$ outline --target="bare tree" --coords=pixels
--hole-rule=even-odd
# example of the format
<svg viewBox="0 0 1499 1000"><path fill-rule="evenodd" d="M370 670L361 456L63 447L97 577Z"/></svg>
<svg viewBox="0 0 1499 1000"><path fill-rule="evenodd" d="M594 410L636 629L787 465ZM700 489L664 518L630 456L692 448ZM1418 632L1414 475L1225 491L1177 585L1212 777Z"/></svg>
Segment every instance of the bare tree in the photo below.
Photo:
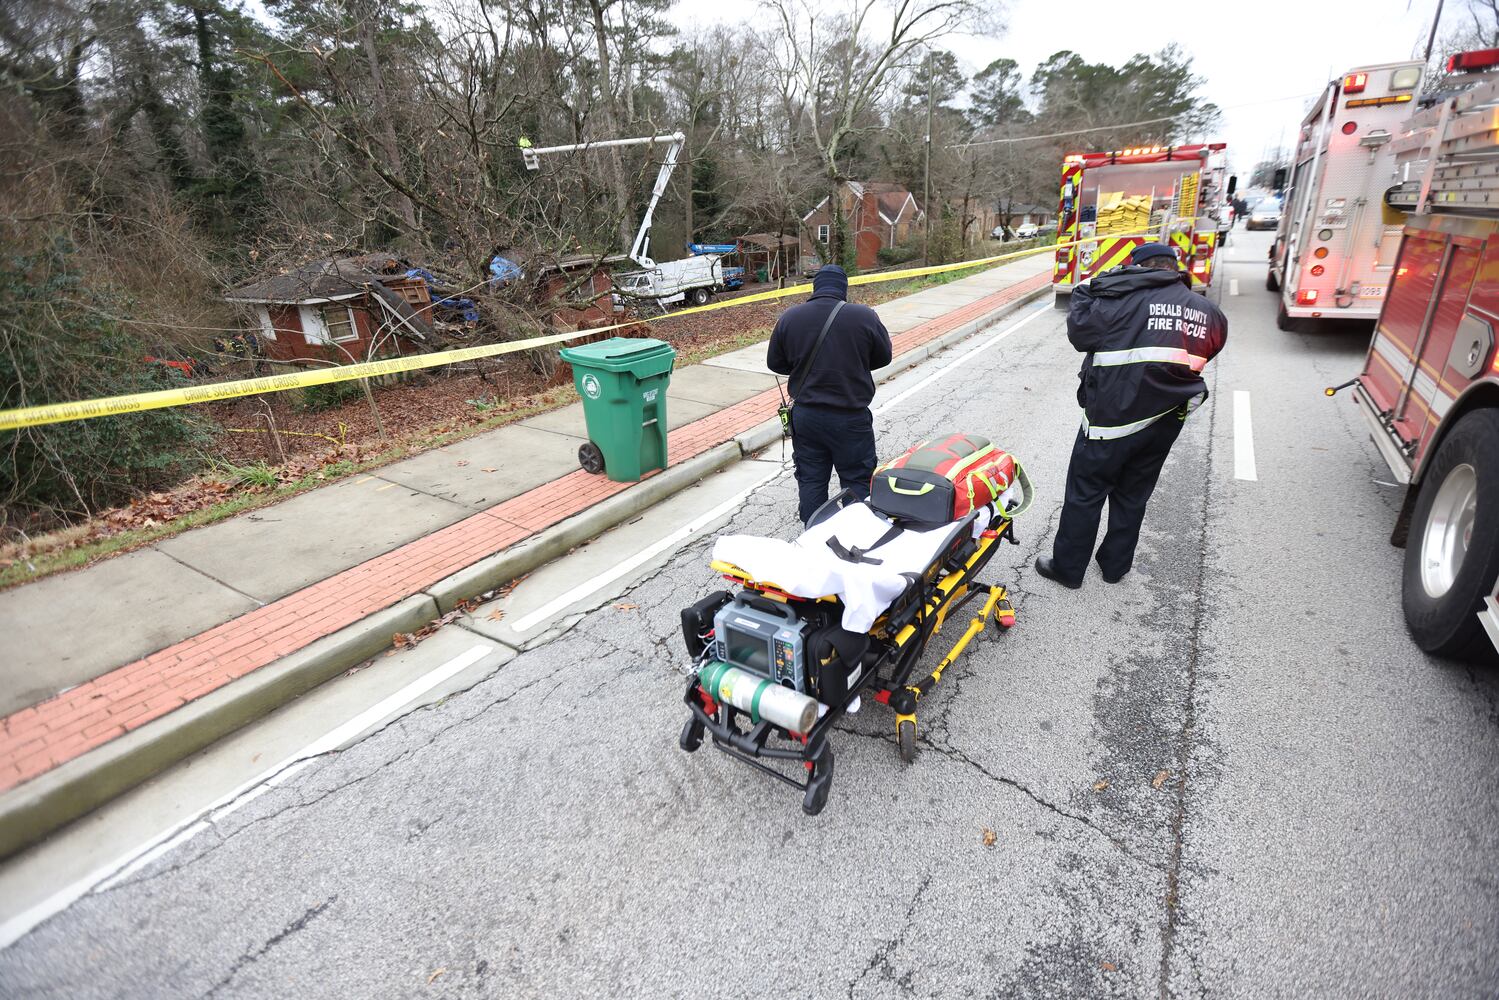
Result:
<svg viewBox="0 0 1499 1000"><path fill-rule="evenodd" d="M998 5L972 0L855 0L847 10L827 15L811 0L765 0L783 28L774 52L789 78L795 81L805 101L798 125L806 131L819 160L829 204L835 219L829 251L836 260L844 251L839 187L847 178L842 168L850 140L885 127L876 110L896 72L941 38L963 29L990 34L999 31Z"/></svg>

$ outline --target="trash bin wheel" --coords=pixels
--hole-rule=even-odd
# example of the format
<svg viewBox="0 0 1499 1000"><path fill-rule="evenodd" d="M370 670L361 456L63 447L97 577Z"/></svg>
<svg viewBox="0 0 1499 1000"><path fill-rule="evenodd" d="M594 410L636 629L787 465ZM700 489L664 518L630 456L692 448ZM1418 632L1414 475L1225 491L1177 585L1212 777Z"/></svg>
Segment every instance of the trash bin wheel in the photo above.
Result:
<svg viewBox="0 0 1499 1000"><path fill-rule="evenodd" d="M601 449L591 441L580 446L578 454L580 464L583 469L591 474L602 474L605 469L604 457Z"/></svg>

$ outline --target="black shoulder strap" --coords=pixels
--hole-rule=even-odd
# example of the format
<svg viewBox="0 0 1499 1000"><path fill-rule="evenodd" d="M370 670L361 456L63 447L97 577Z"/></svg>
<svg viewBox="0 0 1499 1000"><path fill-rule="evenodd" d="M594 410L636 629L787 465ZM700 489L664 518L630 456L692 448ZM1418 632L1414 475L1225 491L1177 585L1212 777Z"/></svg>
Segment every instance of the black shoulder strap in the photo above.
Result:
<svg viewBox="0 0 1499 1000"><path fill-rule="evenodd" d="M894 525L866 549L845 546L835 536L827 539L826 544L841 560L872 565L881 565L883 560L870 557L867 553L877 550L903 533L905 529L899 525Z"/></svg>
<svg viewBox="0 0 1499 1000"><path fill-rule="evenodd" d="M788 388L791 396L794 400L812 365L836 317L847 301L839 301L831 311L820 332L811 350L797 367L788 380Z"/></svg>

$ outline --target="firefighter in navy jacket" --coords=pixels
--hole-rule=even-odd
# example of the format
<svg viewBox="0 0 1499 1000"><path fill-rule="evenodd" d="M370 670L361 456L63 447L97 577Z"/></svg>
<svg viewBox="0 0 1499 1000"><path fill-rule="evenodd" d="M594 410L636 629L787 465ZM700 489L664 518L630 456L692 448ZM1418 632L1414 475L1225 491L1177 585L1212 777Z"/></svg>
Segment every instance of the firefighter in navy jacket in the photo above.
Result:
<svg viewBox="0 0 1499 1000"><path fill-rule="evenodd" d="M873 418L869 406L876 390L872 373L892 362L892 342L877 313L869 306L847 303L832 320L825 343L816 353L802 386L792 387L796 401L791 415L795 471L799 492L799 515L804 524L827 500L831 475L836 468L842 487L853 489L856 497L866 497L877 460ZM829 264L816 271L809 300L784 311L772 332L767 351L767 366L775 372L790 377L817 343L820 332L839 303L848 300L848 276L841 267Z"/></svg>
<svg viewBox="0 0 1499 1000"><path fill-rule="evenodd" d="M1081 587L1096 537L1103 505L1109 503L1108 529L1095 555L1106 582L1117 583L1131 568L1144 514L1162 468L1189 412L1207 398L1207 388L1200 371L1224 346L1228 326L1222 311L1192 289L1169 246L1146 242L1131 254L1132 265L1110 271L1073 291L1066 327L1071 344L1084 355L1077 398L1085 411L1069 463L1063 510L1050 557L1037 557L1036 568L1042 576L1074 589Z"/></svg>

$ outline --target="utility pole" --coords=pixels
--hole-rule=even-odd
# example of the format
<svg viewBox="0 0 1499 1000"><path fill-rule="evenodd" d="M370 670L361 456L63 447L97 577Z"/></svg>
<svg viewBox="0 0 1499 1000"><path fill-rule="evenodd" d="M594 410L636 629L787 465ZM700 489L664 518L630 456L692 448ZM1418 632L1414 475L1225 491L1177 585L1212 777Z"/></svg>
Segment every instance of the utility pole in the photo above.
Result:
<svg viewBox="0 0 1499 1000"><path fill-rule="evenodd" d="M930 264L929 254L931 215L930 190L930 167L932 136L933 106L933 86L931 62L931 53L929 50L924 61L928 87L928 96L924 150L923 210L925 214L923 234L923 264Z"/></svg>
<svg viewBox="0 0 1499 1000"><path fill-rule="evenodd" d="M1431 57L1443 7L1443 0L1438 0L1433 22L1425 50L1423 61L1429 65Z"/></svg>

